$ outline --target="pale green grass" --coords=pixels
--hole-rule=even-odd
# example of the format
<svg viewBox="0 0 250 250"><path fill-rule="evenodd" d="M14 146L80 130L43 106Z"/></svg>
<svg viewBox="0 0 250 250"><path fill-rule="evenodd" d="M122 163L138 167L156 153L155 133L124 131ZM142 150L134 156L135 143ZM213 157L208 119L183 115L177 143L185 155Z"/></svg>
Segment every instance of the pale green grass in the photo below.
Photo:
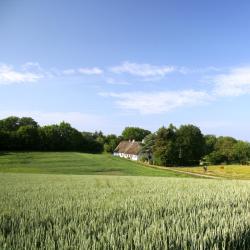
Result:
<svg viewBox="0 0 250 250"><path fill-rule="evenodd" d="M250 249L250 181L222 181L186 178L141 177L93 176L19 174L0 173L0 249L138 249Z"/></svg>

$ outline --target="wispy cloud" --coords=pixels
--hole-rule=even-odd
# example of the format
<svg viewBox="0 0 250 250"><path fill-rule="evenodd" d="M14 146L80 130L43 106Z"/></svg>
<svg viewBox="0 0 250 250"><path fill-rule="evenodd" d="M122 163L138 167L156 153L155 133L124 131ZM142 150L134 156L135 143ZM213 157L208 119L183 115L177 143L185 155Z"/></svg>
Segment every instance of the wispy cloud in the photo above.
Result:
<svg viewBox="0 0 250 250"><path fill-rule="evenodd" d="M103 74L103 70L98 67L81 68L71 69L60 70L55 68L48 69L46 70L41 67L39 63L35 62L28 62L22 65L21 65L19 70L15 69L12 65L2 64L0 64L0 84L6 84L23 83L27 83L36 82L44 78L50 78L66 76L71 75L77 75L79 76L84 75L88 76L95 75L99 75Z"/></svg>
<svg viewBox="0 0 250 250"><path fill-rule="evenodd" d="M103 70L97 67L92 67L94 68L85 68L71 69L67 69L62 71L62 74L65 75L80 75L78 74L83 75L99 75L103 74Z"/></svg>
<svg viewBox="0 0 250 250"><path fill-rule="evenodd" d="M250 94L250 66L246 66L248 67L240 67L231 69L228 73L216 75L213 79L212 77L212 82L214 85L214 94L218 96L237 96L245 94Z"/></svg>
<svg viewBox="0 0 250 250"><path fill-rule="evenodd" d="M130 85L132 84L128 82L128 81L116 79L111 77L109 77L105 79L106 83L110 84L111 85Z"/></svg>
<svg viewBox="0 0 250 250"><path fill-rule="evenodd" d="M150 93L137 92L127 93L100 93L100 95L117 99L116 104L120 107L126 110L132 110L140 112L142 114L158 114L167 112L177 108L197 105L211 100L211 96L210 96L204 91L185 90L183 91L166 91Z"/></svg>
<svg viewBox="0 0 250 250"><path fill-rule="evenodd" d="M185 75L188 74L206 74L212 72L217 72L222 71L222 68L217 67L213 66L203 67L197 67L191 68L193 67L180 66L182 67L178 67L177 70L180 73Z"/></svg>
<svg viewBox="0 0 250 250"><path fill-rule="evenodd" d="M94 68L82 68L78 69L79 73L89 75L101 75L103 73L103 69L102 71L101 69L97 67L92 67Z"/></svg>
<svg viewBox="0 0 250 250"><path fill-rule="evenodd" d="M77 70L73 69L65 69L67 70L63 70L62 73L64 75L72 75L77 74Z"/></svg>
<svg viewBox="0 0 250 250"><path fill-rule="evenodd" d="M160 66L149 64L140 64L127 61L126 61L121 64L122 65L111 67L110 70L111 72L117 74L126 73L134 76L145 77L163 77L168 74L175 71L175 67L174 66L170 66L164 65L165 66Z"/></svg>
<svg viewBox="0 0 250 250"><path fill-rule="evenodd" d="M43 74L25 70L27 69L24 69L20 71L15 70L13 67L5 64L1 64L3 65L0 65L0 84L4 84L21 83L35 82L39 80L44 77Z"/></svg>

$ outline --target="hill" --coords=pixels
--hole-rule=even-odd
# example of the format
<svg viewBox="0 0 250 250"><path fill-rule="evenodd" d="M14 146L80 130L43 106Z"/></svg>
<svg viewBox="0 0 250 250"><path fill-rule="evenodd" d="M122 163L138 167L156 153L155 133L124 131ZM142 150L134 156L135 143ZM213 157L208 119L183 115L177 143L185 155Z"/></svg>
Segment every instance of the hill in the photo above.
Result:
<svg viewBox="0 0 250 250"><path fill-rule="evenodd" d="M2 152L0 155L0 172L25 173L59 174L89 175L111 175L146 176L154 176L185 177L188 175L181 174L166 170L150 168L129 160L123 159L106 154L91 154L71 152Z"/></svg>

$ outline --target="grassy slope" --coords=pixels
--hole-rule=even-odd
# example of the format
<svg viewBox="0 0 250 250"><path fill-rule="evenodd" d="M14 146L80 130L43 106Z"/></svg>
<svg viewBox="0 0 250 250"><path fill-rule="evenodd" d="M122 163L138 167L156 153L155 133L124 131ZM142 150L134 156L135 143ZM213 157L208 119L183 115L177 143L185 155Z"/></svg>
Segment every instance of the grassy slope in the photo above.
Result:
<svg viewBox="0 0 250 250"><path fill-rule="evenodd" d="M121 175L144 176L171 176L186 177L186 175L172 172L166 170L156 169L144 166L138 163L112 156L113 155L102 154L96 155L71 152L21 152L17 153L11 152L13 153L0 153L0 172L27 173L59 174L92 175Z"/></svg>
<svg viewBox="0 0 250 250"><path fill-rule="evenodd" d="M225 165L223 166L208 166L208 170L205 174L202 167L180 167L175 169L179 170L188 171L188 172L204 174L212 176L217 176L232 179L250 179L250 166L234 165Z"/></svg>

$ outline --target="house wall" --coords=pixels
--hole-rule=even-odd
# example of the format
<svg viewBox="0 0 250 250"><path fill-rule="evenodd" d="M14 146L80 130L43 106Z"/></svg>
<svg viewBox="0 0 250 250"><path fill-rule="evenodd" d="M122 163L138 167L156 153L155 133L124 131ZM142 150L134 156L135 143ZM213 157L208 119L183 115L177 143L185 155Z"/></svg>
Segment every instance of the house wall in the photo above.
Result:
<svg viewBox="0 0 250 250"><path fill-rule="evenodd" d="M138 155L129 154L121 153L113 153L114 156L118 156L123 158L130 159L136 161L138 160Z"/></svg>

